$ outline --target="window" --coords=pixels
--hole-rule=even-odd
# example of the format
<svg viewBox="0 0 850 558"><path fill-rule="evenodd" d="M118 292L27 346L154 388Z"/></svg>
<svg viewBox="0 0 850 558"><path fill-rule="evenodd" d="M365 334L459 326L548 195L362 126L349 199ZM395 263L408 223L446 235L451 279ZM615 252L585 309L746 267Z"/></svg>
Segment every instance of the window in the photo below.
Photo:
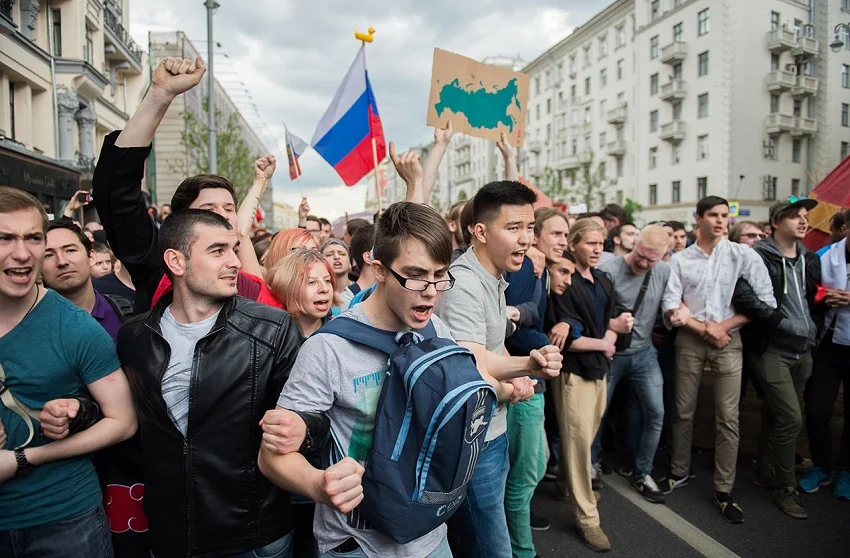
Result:
<svg viewBox="0 0 850 558"><path fill-rule="evenodd" d="M771 25L771 30L779 29L781 21L781 17L780 13L775 11L771 11L770 17Z"/></svg>
<svg viewBox="0 0 850 558"><path fill-rule="evenodd" d="M550 70L547 70L544 75L545 77L545 89L548 90L552 87L552 74Z"/></svg>
<svg viewBox="0 0 850 558"><path fill-rule="evenodd" d="M681 161L681 144L676 144L672 146L671 159L671 165L678 165Z"/></svg>
<svg viewBox="0 0 850 558"><path fill-rule="evenodd" d="M771 94L770 109L771 114L778 113L780 108L780 98L778 94Z"/></svg>
<svg viewBox="0 0 850 558"><path fill-rule="evenodd" d="M794 99L793 106L793 115L796 117L801 117L802 113L802 101L799 99Z"/></svg>
<svg viewBox="0 0 850 558"><path fill-rule="evenodd" d="M616 177L620 178L624 176L624 167L623 158L619 157L615 159Z"/></svg>
<svg viewBox="0 0 850 558"><path fill-rule="evenodd" d="M540 104L537 104L535 108L536 117L535 115L536 120L539 120L541 115L540 114Z"/></svg>
<svg viewBox="0 0 850 558"><path fill-rule="evenodd" d="M52 10L53 34L53 56L62 57L62 44L61 21L61 10L59 9Z"/></svg>
<svg viewBox="0 0 850 558"><path fill-rule="evenodd" d="M841 151L840 155L842 160L847 157L850 156L850 142L841 142Z"/></svg>
<svg viewBox="0 0 850 558"><path fill-rule="evenodd" d="M672 203L681 203L681 181L672 181L672 194L671 199Z"/></svg>
<svg viewBox="0 0 850 558"><path fill-rule="evenodd" d="M800 192L800 180L798 179L792 179L791 182L791 195L794 196L798 196Z"/></svg>
<svg viewBox="0 0 850 558"><path fill-rule="evenodd" d="M551 99L547 99L546 104L546 115L551 114L552 105L552 101Z"/></svg>
<svg viewBox="0 0 850 558"><path fill-rule="evenodd" d="M794 139L792 142L792 162L797 163L801 163L801 153L802 141L799 139Z"/></svg>
<svg viewBox="0 0 850 558"><path fill-rule="evenodd" d="M549 141L551 137L552 132L551 128L551 124L547 124L546 129L546 141Z"/></svg>
<svg viewBox="0 0 850 558"><path fill-rule="evenodd" d="M583 52L583 57L584 67L588 67L590 64L590 53L591 47L589 44L584 47Z"/></svg>
<svg viewBox="0 0 850 558"><path fill-rule="evenodd" d="M705 51L698 55L698 77L702 77L709 74L709 52Z"/></svg>
<svg viewBox="0 0 850 558"><path fill-rule="evenodd" d="M571 154L576 156L577 152L577 138L573 137L571 141ZM574 186L574 181L573 184Z"/></svg>
<svg viewBox="0 0 850 558"><path fill-rule="evenodd" d="M841 79L842 87L846 88L850 88L850 65L842 64L842 74Z"/></svg>
<svg viewBox="0 0 850 558"><path fill-rule="evenodd" d="M599 52L598 56L600 59L606 57L608 52L607 51L607 36L603 36L598 38L598 48Z"/></svg>
<svg viewBox="0 0 850 558"><path fill-rule="evenodd" d="M815 118L815 111L816 107L814 98L809 98L808 102L807 103L807 116L810 118Z"/></svg>
<svg viewBox="0 0 850 558"><path fill-rule="evenodd" d="M650 20L653 21L657 19L660 15L660 0L652 0L650 6Z"/></svg>
<svg viewBox="0 0 850 558"><path fill-rule="evenodd" d="M617 95L617 102L618 106L625 106L625 93L620 91Z"/></svg>
<svg viewBox="0 0 850 558"><path fill-rule="evenodd" d="M599 141L600 149L605 149L607 144L607 133L605 132L601 132L599 136Z"/></svg>
<svg viewBox="0 0 850 558"><path fill-rule="evenodd" d="M698 118L707 118L709 115L709 93L704 93L698 96Z"/></svg>
<svg viewBox="0 0 850 558"><path fill-rule="evenodd" d="M682 42L683 38L683 24L681 22L673 26L673 40L675 43Z"/></svg>
<svg viewBox="0 0 850 558"><path fill-rule="evenodd" d="M673 120L681 120L682 112L682 103L678 101L672 104L672 112Z"/></svg>
<svg viewBox="0 0 850 558"><path fill-rule="evenodd" d="M10 133L10 138L14 140L16 139L15 107L15 83L9 80L9 90L8 88L9 104L10 125L9 129Z"/></svg>
<svg viewBox="0 0 850 558"><path fill-rule="evenodd" d="M682 72L683 68L681 63L678 63L673 66L673 79L677 80L681 80L682 78L683 73Z"/></svg>
<svg viewBox="0 0 850 558"><path fill-rule="evenodd" d="M697 160L707 160L709 157L709 135L702 135L697 137Z"/></svg>
<svg viewBox="0 0 850 558"><path fill-rule="evenodd" d="M92 30L86 29L85 38L85 48L84 57L85 61L90 64L94 64L94 46L93 35Z"/></svg>
<svg viewBox="0 0 850 558"><path fill-rule="evenodd" d="M657 194L657 184L649 184L649 205L657 205L658 201Z"/></svg>
<svg viewBox="0 0 850 558"><path fill-rule="evenodd" d="M655 59L659 57L659 36L655 35L650 40L650 58L651 60Z"/></svg>
<svg viewBox="0 0 850 558"><path fill-rule="evenodd" d="M625 32L625 27L621 25L621 26L617 27L615 31L615 48L619 49L620 48L626 45Z"/></svg>
<svg viewBox="0 0 850 558"><path fill-rule="evenodd" d="M699 200L705 198L707 195L707 189L708 181L707 177L697 177L697 199Z"/></svg>
<svg viewBox="0 0 850 558"><path fill-rule="evenodd" d="M845 127L850 126L850 104L846 103L842 103L841 114L841 125Z"/></svg>
<svg viewBox="0 0 850 558"><path fill-rule="evenodd" d="M576 90L576 86L574 83L570 88L570 95L572 100L576 99L577 95Z"/></svg>
<svg viewBox="0 0 850 558"><path fill-rule="evenodd" d="M710 29L710 24L709 9L707 8L698 13L698 36L703 36L709 33Z"/></svg>
<svg viewBox="0 0 850 558"><path fill-rule="evenodd" d="M563 78L563 63L558 63L556 69L556 82L560 83Z"/></svg>
<svg viewBox="0 0 850 558"><path fill-rule="evenodd" d="M585 152L590 152L591 150L591 138L590 134L586 134L584 138L584 143L583 147Z"/></svg>
<svg viewBox="0 0 850 558"><path fill-rule="evenodd" d="M607 85L607 70L608 69L604 68L600 70L600 88L605 88Z"/></svg>
<svg viewBox="0 0 850 558"><path fill-rule="evenodd" d="M592 120L591 109L590 107L585 107L584 114L584 123L587 124L591 123Z"/></svg>
<svg viewBox="0 0 850 558"><path fill-rule="evenodd" d="M585 95L590 95L591 93L591 79L592 78L588 77L585 80L585 86L584 91Z"/></svg>
<svg viewBox="0 0 850 558"><path fill-rule="evenodd" d="M650 96L654 96L658 94L658 72L650 76Z"/></svg>
<svg viewBox="0 0 850 558"><path fill-rule="evenodd" d="M650 124L650 132L656 132L658 128L658 110L651 111L649 116Z"/></svg>
<svg viewBox="0 0 850 558"><path fill-rule="evenodd" d="M657 168L657 155L658 147L649 148L649 155L648 159L649 169L651 170Z"/></svg>
<svg viewBox="0 0 850 558"><path fill-rule="evenodd" d="M617 80L620 81L624 78L624 61L625 60L621 59L617 61L616 69L617 75Z"/></svg>
<svg viewBox="0 0 850 558"><path fill-rule="evenodd" d="M605 99L601 100L599 104L600 108L600 114L603 118L606 117L607 102Z"/></svg>
<svg viewBox="0 0 850 558"><path fill-rule="evenodd" d="M571 113L571 124L576 127L579 123L579 116L578 109L573 109Z"/></svg>
<svg viewBox="0 0 850 558"><path fill-rule="evenodd" d="M571 55L569 59L569 70L571 74L575 74L577 65L576 62L576 57L575 55Z"/></svg>
<svg viewBox="0 0 850 558"><path fill-rule="evenodd" d="M771 57L771 71L775 71L779 70L780 64L780 56L777 54L772 54Z"/></svg>
<svg viewBox="0 0 850 558"><path fill-rule="evenodd" d="M540 89L541 79L539 76L535 78L535 94L540 94Z"/></svg>

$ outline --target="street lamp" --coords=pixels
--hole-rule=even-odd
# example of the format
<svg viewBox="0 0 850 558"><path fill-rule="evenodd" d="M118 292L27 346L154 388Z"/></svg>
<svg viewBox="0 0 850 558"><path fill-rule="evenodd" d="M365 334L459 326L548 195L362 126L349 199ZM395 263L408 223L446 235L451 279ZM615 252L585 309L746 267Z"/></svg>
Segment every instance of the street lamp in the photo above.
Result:
<svg viewBox="0 0 850 558"><path fill-rule="evenodd" d="M835 26L834 31L834 38L833 42L829 45L833 52L838 53L845 45L844 41L840 38L840 34L842 31L846 33L850 32L850 26L846 23L840 23Z"/></svg>
<svg viewBox="0 0 850 558"><path fill-rule="evenodd" d="M204 4L207 10L207 32L208 54L207 68L208 76L208 118L209 140L209 167L208 172L212 174L217 174L217 145L215 115L215 85L213 67L215 43L213 39L213 15L215 11L220 5L214 0L206 0Z"/></svg>

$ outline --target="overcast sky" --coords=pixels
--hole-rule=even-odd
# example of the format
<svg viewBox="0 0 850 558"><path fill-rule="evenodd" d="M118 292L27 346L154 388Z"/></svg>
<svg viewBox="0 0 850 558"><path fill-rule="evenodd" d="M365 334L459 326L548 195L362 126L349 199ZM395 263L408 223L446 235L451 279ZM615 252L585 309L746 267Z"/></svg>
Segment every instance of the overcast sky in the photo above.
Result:
<svg viewBox="0 0 850 558"><path fill-rule="evenodd" d="M241 104L245 104L239 81L244 82L273 136L283 145L283 123L308 142L360 46L353 36L355 28L364 32L370 25L376 29L375 42L367 46L367 66L386 134L400 149L427 142L433 133L425 124L433 48L439 47L478 59L491 55L519 55L529 62L608 4L608 0L525 0L521 2L437 0L424 1L332 0L218 0L221 5L215 15L215 40L221 43L220 55L215 57L217 77ZM303 190L315 212L331 218L362 209L365 187L345 188L332 168L311 150L301 158L303 175L296 183L289 180L285 160L280 162L274 183L276 198L296 206ZM206 12L202 0L148 0L131 2L131 34L141 45L146 45L148 31L184 30L200 51L206 52Z"/></svg>

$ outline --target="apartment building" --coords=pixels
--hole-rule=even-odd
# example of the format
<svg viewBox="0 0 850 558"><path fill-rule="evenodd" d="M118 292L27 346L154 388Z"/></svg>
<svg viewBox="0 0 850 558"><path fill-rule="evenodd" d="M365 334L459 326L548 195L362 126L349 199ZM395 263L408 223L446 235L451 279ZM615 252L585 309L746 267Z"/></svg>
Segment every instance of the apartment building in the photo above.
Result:
<svg viewBox="0 0 850 558"><path fill-rule="evenodd" d="M155 135L153 153L149 161L147 185L156 203L161 205L169 202L175 190L182 180L195 172L196 166L181 138L186 126L183 115L187 111L192 111L201 121L206 121L206 111L203 106L203 99L208 96L209 80L205 77L197 87L176 98L168 110ZM164 57L180 57L192 59L198 56L207 59L182 31L154 32L149 34L150 64L157 65ZM241 133L241 137L252 154L265 155L273 152L250 126L225 88L215 79L215 103L220 112L219 125L235 114ZM265 213L264 224L271 226L276 222L272 188L268 188L260 204Z"/></svg>
<svg viewBox="0 0 850 558"><path fill-rule="evenodd" d="M52 213L59 213L67 199L80 187L90 186L91 177L104 136L113 130L121 129L137 107L147 83L146 54L129 36L129 0L18 0L1 0L0 5L0 183L24 189L36 195Z"/></svg>
<svg viewBox="0 0 850 558"><path fill-rule="evenodd" d="M603 166L603 188L593 205L634 199L645 207L640 220L675 219L691 223L696 200L715 193L739 203L741 217L765 220L770 203L780 197L805 194L850 152L850 107L850 36L836 53L830 49L835 24L850 19L847 0L749 0L745 2L722 0L617 0L524 68L531 79L527 143L521 156L521 173L542 187L548 167L569 189L583 165ZM566 201L581 201L574 191Z"/></svg>

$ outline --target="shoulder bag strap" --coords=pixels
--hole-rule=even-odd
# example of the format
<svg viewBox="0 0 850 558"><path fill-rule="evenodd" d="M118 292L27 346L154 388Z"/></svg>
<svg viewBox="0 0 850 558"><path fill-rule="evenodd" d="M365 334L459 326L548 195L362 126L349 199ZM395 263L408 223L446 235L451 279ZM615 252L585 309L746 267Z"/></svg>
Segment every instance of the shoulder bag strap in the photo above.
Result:
<svg viewBox="0 0 850 558"><path fill-rule="evenodd" d="M28 438L24 443L14 449L19 449L27 446L33 439L35 432L35 427L32 419L39 421L39 413L16 399L7 386L5 372L0 363L0 400L5 407L20 417L27 426L28 430Z"/></svg>
<svg viewBox="0 0 850 558"><path fill-rule="evenodd" d="M652 270L650 269L647 273L642 283L641 289L635 303L635 305L632 311L632 316L636 318L638 311L641 306L649 285Z"/></svg>

